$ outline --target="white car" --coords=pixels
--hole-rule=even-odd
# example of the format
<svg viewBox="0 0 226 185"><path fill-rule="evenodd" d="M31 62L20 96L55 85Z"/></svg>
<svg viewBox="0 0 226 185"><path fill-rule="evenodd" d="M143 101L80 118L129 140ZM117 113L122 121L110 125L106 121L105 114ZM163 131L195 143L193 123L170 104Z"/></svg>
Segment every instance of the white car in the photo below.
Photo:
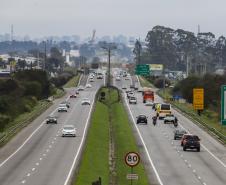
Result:
<svg viewBox="0 0 226 185"><path fill-rule="evenodd" d="M81 103L81 105L90 105L91 103L91 102L88 98L84 98Z"/></svg>
<svg viewBox="0 0 226 185"><path fill-rule="evenodd" d="M167 123L174 123L176 119L176 117L172 114L166 114L166 116L164 117L164 121L165 125Z"/></svg>
<svg viewBox="0 0 226 185"><path fill-rule="evenodd" d="M78 89L78 91L83 91L85 89L84 86L79 86Z"/></svg>
<svg viewBox="0 0 226 185"><path fill-rule="evenodd" d="M90 77L89 82L94 82L94 80L95 79L91 78Z"/></svg>
<svg viewBox="0 0 226 185"><path fill-rule="evenodd" d="M86 84L86 88L91 88L93 86L90 84Z"/></svg>
<svg viewBox="0 0 226 185"><path fill-rule="evenodd" d="M66 104L60 104L58 108L58 112L67 112L68 110L68 106L67 108Z"/></svg>
<svg viewBox="0 0 226 185"><path fill-rule="evenodd" d="M116 81L120 81L121 80L120 76L117 76L116 79Z"/></svg>
<svg viewBox="0 0 226 185"><path fill-rule="evenodd" d="M146 101L145 105L148 106L153 106L153 104L154 104L152 100L146 100Z"/></svg>
<svg viewBox="0 0 226 185"><path fill-rule="evenodd" d="M76 128L72 125L64 125L63 129L62 130L62 137L67 136L71 136L75 137L76 135Z"/></svg>
<svg viewBox="0 0 226 185"><path fill-rule="evenodd" d="M137 104L137 98L133 96L130 96L129 100L129 104Z"/></svg>

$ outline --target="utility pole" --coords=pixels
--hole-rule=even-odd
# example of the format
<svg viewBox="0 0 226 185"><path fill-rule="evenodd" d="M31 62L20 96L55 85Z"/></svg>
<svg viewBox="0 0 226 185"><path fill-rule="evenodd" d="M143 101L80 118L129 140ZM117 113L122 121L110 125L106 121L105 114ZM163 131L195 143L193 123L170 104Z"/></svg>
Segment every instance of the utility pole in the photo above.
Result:
<svg viewBox="0 0 226 185"><path fill-rule="evenodd" d="M111 50L116 49L116 47L114 43L105 43L104 46L101 47L106 50L107 50L108 54L108 74L107 87L110 87L111 83L110 85L110 77L111 67L110 63L111 57Z"/></svg>
<svg viewBox="0 0 226 185"><path fill-rule="evenodd" d="M44 59L43 69L45 72L46 68L46 59L47 58L46 54L47 56L46 52L47 54L46 47L46 41L44 41L44 52L45 50Z"/></svg>

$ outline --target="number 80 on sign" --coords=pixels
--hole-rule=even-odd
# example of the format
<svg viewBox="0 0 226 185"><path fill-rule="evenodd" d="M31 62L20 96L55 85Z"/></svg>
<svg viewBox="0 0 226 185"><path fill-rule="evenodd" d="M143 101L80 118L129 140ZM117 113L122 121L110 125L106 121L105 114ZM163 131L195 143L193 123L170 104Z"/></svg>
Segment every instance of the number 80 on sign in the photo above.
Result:
<svg viewBox="0 0 226 185"><path fill-rule="evenodd" d="M125 157L125 161L128 166L133 167L137 166L138 165L140 161L140 157L138 153L134 152L130 152L126 154Z"/></svg>

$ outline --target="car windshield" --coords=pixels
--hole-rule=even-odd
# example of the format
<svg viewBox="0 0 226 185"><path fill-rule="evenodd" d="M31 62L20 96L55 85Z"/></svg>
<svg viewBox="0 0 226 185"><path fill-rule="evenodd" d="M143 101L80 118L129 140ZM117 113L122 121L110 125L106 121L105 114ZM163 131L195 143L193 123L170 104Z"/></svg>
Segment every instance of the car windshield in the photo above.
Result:
<svg viewBox="0 0 226 185"><path fill-rule="evenodd" d="M168 104L161 104L161 110L170 110L170 105Z"/></svg>
<svg viewBox="0 0 226 185"><path fill-rule="evenodd" d="M65 125L64 130L73 130L75 128L72 126L66 126Z"/></svg>

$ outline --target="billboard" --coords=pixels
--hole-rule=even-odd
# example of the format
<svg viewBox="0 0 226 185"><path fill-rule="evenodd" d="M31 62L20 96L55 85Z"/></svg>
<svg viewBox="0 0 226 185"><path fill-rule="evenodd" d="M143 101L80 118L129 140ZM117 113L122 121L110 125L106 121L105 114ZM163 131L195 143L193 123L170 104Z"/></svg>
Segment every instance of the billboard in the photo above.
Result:
<svg viewBox="0 0 226 185"><path fill-rule="evenodd" d="M163 64L149 64L150 71L162 71L163 69Z"/></svg>

